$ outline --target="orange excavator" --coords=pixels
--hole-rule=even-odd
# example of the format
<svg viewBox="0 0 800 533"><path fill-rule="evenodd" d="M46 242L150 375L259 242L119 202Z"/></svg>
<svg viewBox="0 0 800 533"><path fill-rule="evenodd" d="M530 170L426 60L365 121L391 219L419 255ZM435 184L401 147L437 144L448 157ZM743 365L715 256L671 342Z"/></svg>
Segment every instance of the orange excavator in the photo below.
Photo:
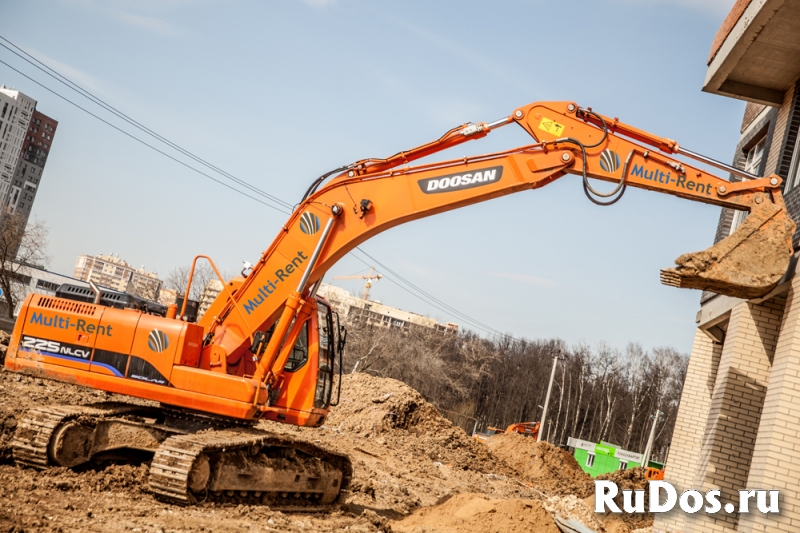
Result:
<svg viewBox="0 0 800 533"><path fill-rule="evenodd" d="M706 251L679 256L676 267L661 271L662 282L679 287L704 289L741 298L763 297L777 285L789 265L795 226L784 207L779 176L755 177L680 147L675 141L652 135L572 102L544 102L522 106L500 121L460 125L434 141L383 159L366 159L334 170L314 181L271 245L249 272L224 282L224 289L197 324L182 319L186 313L172 305L165 316L101 305L101 292L90 302L30 293L20 309L4 364L8 370L148 400L86 406L48 406L30 411L19 425L12 445L16 463L39 468L55 465L69 467L113 457L152 456L149 484L157 498L185 505L203 499L329 503L337 499L349 481L353 468L346 456L255 426L262 419L315 428L324 423L335 395L335 360L342 357L345 333L327 302L315 294L324 275L337 261L362 242L393 226L516 192L542 187L569 173L581 177L586 195L598 204L613 204L632 186L750 213L736 232ZM506 151L413 166L413 161L472 140L514 122L530 134L533 143ZM691 159L744 178L731 183L686 162ZM611 192L597 192L589 179L615 183Z"/></svg>
<svg viewBox="0 0 800 533"><path fill-rule="evenodd" d="M521 422L510 424L505 430L501 428L491 427L486 428L490 431L485 434L477 433L473 434L473 437L477 440L484 442L492 436L499 434L507 434L516 433L526 437L531 437L535 440L538 435L540 427L540 422Z"/></svg>

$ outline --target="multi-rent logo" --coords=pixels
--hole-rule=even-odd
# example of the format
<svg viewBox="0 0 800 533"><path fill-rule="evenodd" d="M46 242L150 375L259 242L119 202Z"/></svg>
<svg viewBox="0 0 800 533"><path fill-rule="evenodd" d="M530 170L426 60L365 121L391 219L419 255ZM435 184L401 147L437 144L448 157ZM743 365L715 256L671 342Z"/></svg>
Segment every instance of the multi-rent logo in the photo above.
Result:
<svg viewBox="0 0 800 533"><path fill-rule="evenodd" d="M83 319L77 319L74 323L70 317L62 317L58 315L52 316L48 316L40 312L33 312L28 323L61 329L72 329L76 331L91 334L95 334L107 336L112 336L112 325L101 325L88 323Z"/></svg>
<svg viewBox="0 0 800 533"><path fill-rule="evenodd" d="M666 173L657 169L648 170L642 165L635 164L631 171L631 175L642 179L667 185L671 185L677 189L682 189L707 194L705 195L710 196L714 185L701 183L702 182L687 179L687 175L679 174L673 177L670 171Z"/></svg>
<svg viewBox="0 0 800 533"><path fill-rule="evenodd" d="M503 166L497 166L484 169L477 170L473 172L453 174L431 178L421 179L418 183L423 193L430 194L455 191L478 187L499 181L502 178Z"/></svg>

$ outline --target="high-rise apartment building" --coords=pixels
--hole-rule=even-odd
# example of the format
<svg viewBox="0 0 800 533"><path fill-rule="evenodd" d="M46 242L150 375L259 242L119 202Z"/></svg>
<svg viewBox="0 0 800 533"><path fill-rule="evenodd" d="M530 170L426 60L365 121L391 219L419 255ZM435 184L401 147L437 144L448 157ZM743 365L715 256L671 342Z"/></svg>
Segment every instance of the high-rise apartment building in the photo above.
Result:
<svg viewBox="0 0 800 533"><path fill-rule="evenodd" d="M1 86L0 91L0 199L5 199L10 189L15 171L21 156L22 149L35 108L36 101L16 90Z"/></svg>
<svg viewBox="0 0 800 533"><path fill-rule="evenodd" d="M59 122L34 109L28 129L23 142L19 159L14 172L12 182L5 196L4 204L13 212L27 220L30 214L56 130Z"/></svg>
<svg viewBox="0 0 800 533"><path fill-rule="evenodd" d="M156 301L163 283L158 277L157 273L152 273L145 270L144 266L136 270L125 261L112 254L106 255L101 254L96 256L82 255L78 257L74 271L73 277L83 281L92 281L99 285L145 298Z"/></svg>

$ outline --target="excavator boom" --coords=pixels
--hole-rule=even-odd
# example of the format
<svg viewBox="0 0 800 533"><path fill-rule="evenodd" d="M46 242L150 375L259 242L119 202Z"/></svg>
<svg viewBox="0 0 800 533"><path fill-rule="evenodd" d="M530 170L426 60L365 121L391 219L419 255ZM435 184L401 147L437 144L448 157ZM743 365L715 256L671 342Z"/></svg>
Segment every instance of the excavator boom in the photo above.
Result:
<svg viewBox="0 0 800 533"><path fill-rule="evenodd" d="M631 186L752 213L739 230L707 251L680 256L677 268L663 270L662 280L672 286L709 290L741 298L761 297L774 288L786 270L791 255L794 224L784 208L778 176L732 183L671 156L681 150L675 141L654 136L566 102L546 102L519 108L507 119L491 124L464 125L436 141L385 160L361 160L317 190L310 191L248 277L230 282L236 293L232 299L221 295L201 322L228 354L246 348L249 334L274 323L292 293L299 294L320 280L327 270L357 245L380 232L402 223L528 189L540 188L569 173L582 176L587 194L600 204L613 203ZM411 167L396 168L403 163L471 139L484 137L494 128L516 121L537 142L513 150ZM615 199L592 189L589 178L616 183ZM321 243L321 251L313 264L309 262L313 248ZM272 370L272 365L265 363L259 375L265 378ZM294 286L305 272L308 282L302 287Z"/></svg>

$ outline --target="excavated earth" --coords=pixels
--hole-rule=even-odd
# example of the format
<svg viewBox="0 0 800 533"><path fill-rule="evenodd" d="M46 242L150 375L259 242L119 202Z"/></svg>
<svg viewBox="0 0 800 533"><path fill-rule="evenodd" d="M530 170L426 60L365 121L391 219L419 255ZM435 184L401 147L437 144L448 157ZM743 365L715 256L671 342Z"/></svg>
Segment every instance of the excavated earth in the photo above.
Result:
<svg viewBox="0 0 800 533"><path fill-rule="evenodd" d="M652 524L652 519L637 517L628 521L596 515L591 511L591 479L584 475L570 455L545 443L538 444L517 435L491 438L488 446L475 440L440 416L436 409L411 388L398 381L359 374L344 376L340 406L333 408L325 426L316 430L263 422L262 428L347 454L354 464L354 479L342 502L321 511L289 512L258 505L205 502L191 508L159 503L147 490L148 464L115 464L76 469L52 468L42 472L13 466L10 445L17 424L27 409L50 404L84 404L132 399L71 385L24 376L1 370L0 379L0 532L68 532L79 531L152 533L218 531L281 531L450 532L495 531L499 532L556 531L553 513L579 520L599 532L626 533ZM619 481L641 485L636 477Z"/></svg>

